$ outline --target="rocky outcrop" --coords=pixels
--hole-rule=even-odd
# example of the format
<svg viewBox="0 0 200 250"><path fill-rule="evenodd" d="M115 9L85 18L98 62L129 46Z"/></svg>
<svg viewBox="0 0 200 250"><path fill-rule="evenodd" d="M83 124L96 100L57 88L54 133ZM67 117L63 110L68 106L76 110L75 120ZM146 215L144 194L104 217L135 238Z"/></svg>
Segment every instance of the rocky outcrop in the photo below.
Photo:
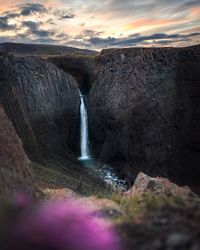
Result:
<svg viewBox="0 0 200 250"><path fill-rule="evenodd" d="M32 194L34 188L33 187L34 184L33 179L32 170L31 172L30 162L27 157L23 149L21 141L17 135L15 130L12 124L8 119L0 105L0 194L7 195L13 194L17 192L27 192L28 194Z"/></svg>
<svg viewBox="0 0 200 250"><path fill-rule="evenodd" d="M93 152L100 162L107 163L119 168L130 181L133 181L138 172L142 171L150 175L155 176L159 175L180 181L184 181L184 175L189 179L187 174L189 171L193 182L195 177L199 178L200 174L198 166L200 162L200 119L199 115L200 105L200 46L184 48L143 48L117 49L103 50L96 61L97 65L96 80L90 92L90 133Z"/></svg>
<svg viewBox="0 0 200 250"><path fill-rule="evenodd" d="M160 177L153 178L148 176L141 172L140 172L137 177L133 186L131 189L124 193L124 196L132 197L142 195L150 195L158 197L158 196L175 197L179 198L185 201L191 202L196 200L200 201L199 196L192 192L190 188L186 186L182 187L179 186L171 182L167 179Z"/></svg>
<svg viewBox="0 0 200 250"><path fill-rule="evenodd" d="M18 134L21 138L24 146L31 159L37 159L41 156L50 157L54 155L71 158L71 152L77 150L79 134L79 99L77 83L74 78L60 70L50 63L39 58L27 57L19 57L2 53L0 55L0 102L4 108L8 116L13 122Z"/></svg>

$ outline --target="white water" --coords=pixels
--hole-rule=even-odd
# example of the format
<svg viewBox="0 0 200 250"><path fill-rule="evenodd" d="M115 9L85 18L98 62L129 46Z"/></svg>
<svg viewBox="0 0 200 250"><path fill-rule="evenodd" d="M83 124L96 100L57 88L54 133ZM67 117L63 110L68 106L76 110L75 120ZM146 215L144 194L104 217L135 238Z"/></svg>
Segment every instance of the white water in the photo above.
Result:
<svg viewBox="0 0 200 250"><path fill-rule="evenodd" d="M80 118L81 122L80 131L80 145L81 157L80 155L79 160L85 160L90 159L89 150L88 130L88 117L87 112L84 101L84 97L79 89L79 94L81 103L80 108Z"/></svg>

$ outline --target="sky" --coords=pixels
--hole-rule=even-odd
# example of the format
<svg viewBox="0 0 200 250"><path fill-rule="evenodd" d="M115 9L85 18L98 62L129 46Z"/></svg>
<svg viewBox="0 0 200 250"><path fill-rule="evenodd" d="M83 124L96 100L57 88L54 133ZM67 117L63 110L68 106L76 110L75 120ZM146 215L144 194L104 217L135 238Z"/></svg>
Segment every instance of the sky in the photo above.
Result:
<svg viewBox="0 0 200 250"><path fill-rule="evenodd" d="M182 46L196 45L200 43L200 0L98 0L37 0L33 1L21 0L0 0L0 43L5 42L36 43L62 45L99 50L112 47L123 47Z"/></svg>

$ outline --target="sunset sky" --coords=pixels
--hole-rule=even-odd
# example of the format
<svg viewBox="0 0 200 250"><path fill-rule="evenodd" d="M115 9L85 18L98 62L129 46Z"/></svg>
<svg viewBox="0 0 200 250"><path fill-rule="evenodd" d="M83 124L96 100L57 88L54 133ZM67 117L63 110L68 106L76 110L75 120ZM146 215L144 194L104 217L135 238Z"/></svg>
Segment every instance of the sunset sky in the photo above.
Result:
<svg viewBox="0 0 200 250"><path fill-rule="evenodd" d="M90 49L99 49L111 47L150 46L186 46L200 43L200 0L102 0L98 1L92 0L43 0L33 1L21 0L0 0L0 42L13 42L32 43L57 44Z"/></svg>

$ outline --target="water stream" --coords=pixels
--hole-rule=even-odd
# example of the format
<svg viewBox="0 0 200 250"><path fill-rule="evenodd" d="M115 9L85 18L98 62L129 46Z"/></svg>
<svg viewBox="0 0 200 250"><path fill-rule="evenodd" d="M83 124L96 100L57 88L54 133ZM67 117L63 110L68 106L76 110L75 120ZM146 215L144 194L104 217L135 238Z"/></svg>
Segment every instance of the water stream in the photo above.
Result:
<svg viewBox="0 0 200 250"><path fill-rule="evenodd" d="M84 101L84 96L79 89L79 94L81 103L80 108L80 119L81 123L80 130L80 150L81 154L79 158L79 160L86 160L90 159L89 146L88 128L88 117L87 112Z"/></svg>

